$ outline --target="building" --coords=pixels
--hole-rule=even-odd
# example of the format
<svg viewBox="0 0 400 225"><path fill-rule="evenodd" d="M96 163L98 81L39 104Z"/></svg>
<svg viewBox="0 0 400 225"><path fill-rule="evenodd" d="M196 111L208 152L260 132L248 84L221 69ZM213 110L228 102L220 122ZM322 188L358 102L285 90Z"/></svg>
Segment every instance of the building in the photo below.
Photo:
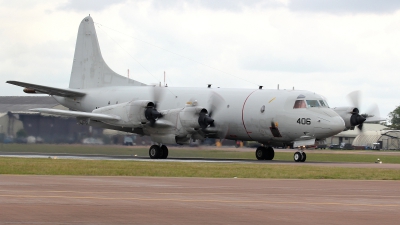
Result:
<svg viewBox="0 0 400 225"><path fill-rule="evenodd" d="M366 131L357 136L353 142L353 146L360 149L367 149L365 148L372 149L395 150L396 150L400 149L400 131L398 130L381 130L379 131Z"/></svg>
<svg viewBox="0 0 400 225"><path fill-rule="evenodd" d="M353 144L353 142L359 134L361 134L360 130L357 128L353 129L355 130L350 130L344 131L338 134L326 139L327 146L328 145L335 144L339 144L343 143L348 144ZM380 124L370 124L364 123L363 126L363 132L370 131L379 131L384 130L389 128L385 126Z"/></svg>
<svg viewBox="0 0 400 225"><path fill-rule="evenodd" d="M71 118L49 115L42 114L30 111L28 109L39 108L68 109L61 105L53 98L49 96L0 96L0 138L6 142L26 142L26 137L32 137L43 142L50 143L80 143L83 138L102 135L103 128L92 128L89 126L78 125L75 118Z"/></svg>

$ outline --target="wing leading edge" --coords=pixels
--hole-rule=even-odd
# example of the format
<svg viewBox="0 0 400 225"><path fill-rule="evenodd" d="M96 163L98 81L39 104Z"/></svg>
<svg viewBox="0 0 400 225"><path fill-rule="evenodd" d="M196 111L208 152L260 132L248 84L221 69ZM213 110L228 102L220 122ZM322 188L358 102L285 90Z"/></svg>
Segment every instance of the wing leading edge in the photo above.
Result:
<svg viewBox="0 0 400 225"><path fill-rule="evenodd" d="M120 120L120 117L115 115L109 115L97 113L86 112L74 111L60 110L56 109L40 108L36 108L34 109L30 109L30 111L34 111L35 112L51 114L56 115L71 117L75 117L88 118L96 120L101 120L116 121Z"/></svg>
<svg viewBox="0 0 400 225"><path fill-rule="evenodd" d="M57 88L53 87L46 86L28 83L16 81L8 81L5 83L7 83L23 87L34 90L36 92L46 94L59 96L66 97L82 97L86 95L86 93L70 89Z"/></svg>

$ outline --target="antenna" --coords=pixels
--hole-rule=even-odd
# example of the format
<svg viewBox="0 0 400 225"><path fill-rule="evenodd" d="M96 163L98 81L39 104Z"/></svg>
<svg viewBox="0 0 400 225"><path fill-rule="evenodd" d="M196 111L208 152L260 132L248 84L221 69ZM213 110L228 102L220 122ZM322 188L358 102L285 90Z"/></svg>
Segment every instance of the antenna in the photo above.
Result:
<svg viewBox="0 0 400 225"><path fill-rule="evenodd" d="M129 77L129 70L128 68L127 73L128 79Z"/></svg>
<svg viewBox="0 0 400 225"><path fill-rule="evenodd" d="M279 90L279 83L277 86L277 90Z"/></svg>
<svg viewBox="0 0 400 225"><path fill-rule="evenodd" d="M164 87L165 85L166 73L164 70Z"/></svg>

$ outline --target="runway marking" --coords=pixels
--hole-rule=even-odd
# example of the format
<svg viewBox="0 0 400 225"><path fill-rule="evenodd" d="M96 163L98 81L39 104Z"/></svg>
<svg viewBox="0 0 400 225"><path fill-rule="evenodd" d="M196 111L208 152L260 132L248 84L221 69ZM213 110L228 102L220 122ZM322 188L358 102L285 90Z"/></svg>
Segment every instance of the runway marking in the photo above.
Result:
<svg viewBox="0 0 400 225"><path fill-rule="evenodd" d="M169 192L161 192L157 193L151 192L119 192L121 191L115 192L105 192L97 191L99 192L85 191L62 191L64 190L56 191L35 191L17 190L18 193L19 192L32 193L36 192L43 193L69 193L88 194L86 193L95 194L143 194L148 193L160 195L237 195L237 193L217 192L213 193L207 192L202 193L202 192L197 193L189 192L185 193ZM324 193L323 197L369 197L372 195L325 195ZM273 193L269 194L262 194L258 193L255 195L260 196L298 196L298 194L277 194ZM395 196L387 195L378 195L374 194L374 198L400 198L400 195L393 195ZM315 196L315 194L310 194L302 193L301 196ZM9 192L16 191L16 190L0 190L0 192ZM252 194L247 194L250 195Z"/></svg>
<svg viewBox="0 0 400 225"><path fill-rule="evenodd" d="M400 204L356 204L350 203L328 202L320 202L322 203L314 202L294 202L286 201L288 202L280 201L270 201L248 200L224 200L206 199L202 200L186 199L159 198L152 199L150 198L121 198L101 197L79 196L44 196L22 195L0 195L0 197L28 198L54 198L77 199L84 199L107 200L125 200L148 201L160 201L183 202L195 202L228 203L252 203L275 204L287 204L310 205L327 205L350 206L354 206L377 207L400 207Z"/></svg>

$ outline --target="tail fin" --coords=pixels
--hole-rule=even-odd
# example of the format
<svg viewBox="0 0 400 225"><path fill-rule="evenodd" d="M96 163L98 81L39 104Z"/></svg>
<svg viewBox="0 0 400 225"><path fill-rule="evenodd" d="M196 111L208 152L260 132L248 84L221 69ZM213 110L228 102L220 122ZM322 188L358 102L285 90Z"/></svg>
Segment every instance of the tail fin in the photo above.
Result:
<svg viewBox="0 0 400 225"><path fill-rule="evenodd" d="M111 70L105 62L101 54L96 32L92 18L89 16L83 19L79 27L75 51L69 87L75 89L82 89L112 86L144 86L145 84L139 82L120 75Z"/></svg>

